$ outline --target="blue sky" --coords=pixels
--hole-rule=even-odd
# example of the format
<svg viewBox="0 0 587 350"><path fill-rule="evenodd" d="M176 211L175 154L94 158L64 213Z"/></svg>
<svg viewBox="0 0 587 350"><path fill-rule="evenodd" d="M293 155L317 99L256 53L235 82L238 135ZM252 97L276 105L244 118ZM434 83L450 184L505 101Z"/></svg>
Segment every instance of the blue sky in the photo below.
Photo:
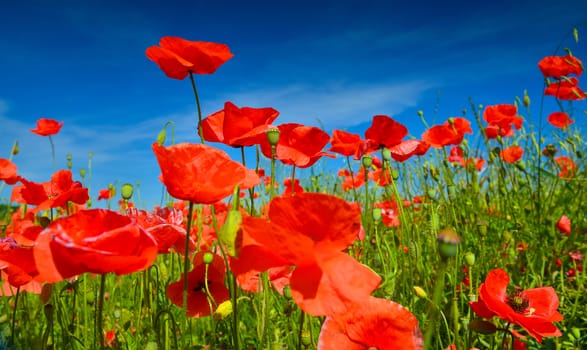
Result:
<svg viewBox="0 0 587 350"><path fill-rule="evenodd" d="M52 171L49 141L29 132L41 116L65 122L61 133L54 137L58 168L65 168L66 154L72 154L75 174L87 165L89 151L94 153L91 186L92 198L109 183L141 182L142 204L148 208L159 202L161 186L157 178L160 172L150 146L166 120L176 122L176 141L197 142L195 105L189 81L170 80L145 55L145 49L166 35L228 44L235 56L212 75L196 76L204 115L220 110L226 100L241 106L273 107L282 113L275 123L294 122L324 126L329 132L336 127L362 133L374 114L386 114L407 125L412 135L419 137L424 130L415 112L423 110L430 123L440 123L469 106L468 96L485 105L510 103L527 89L536 107L540 100L543 81L536 64L541 57L552 54L564 38L561 48L570 47L576 56L587 60L587 39L575 44L567 34L574 25L587 21L587 1L571 1L294 1L26 1L3 4L0 19L0 157L8 157L13 141L19 140L21 153L13 159L22 175L34 181L47 181ZM579 126L587 116L579 112L575 117ZM0 197L6 198L10 192L5 188Z"/></svg>

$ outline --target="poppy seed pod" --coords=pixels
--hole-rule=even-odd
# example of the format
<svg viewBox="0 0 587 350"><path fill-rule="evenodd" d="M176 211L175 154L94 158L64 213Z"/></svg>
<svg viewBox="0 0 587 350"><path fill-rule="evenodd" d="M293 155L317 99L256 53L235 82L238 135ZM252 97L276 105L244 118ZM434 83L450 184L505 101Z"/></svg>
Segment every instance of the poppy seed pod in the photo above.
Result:
<svg viewBox="0 0 587 350"><path fill-rule="evenodd" d="M373 220L373 221L377 223L381 221L382 216L382 212L381 208L373 208L372 214Z"/></svg>
<svg viewBox="0 0 587 350"><path fill-rule="evenodd" d="M458 244L460 243L460 238L454 230L449 228L445 228L439 232L437 238L439 245L439 252L442 258L448 258L456 256Z"/></svg>
<svg viewBox="0 0 587 350"><path fill-rule="evenodd" d="M204 264L208 265L211 264L214 258L214 255L212 253L208 252L204 253L202 260L203 259Z"/></svg>
<svg viewBox="0 0 587 350"><path fill-rule="evenodd" d="M371 166L373 162L373 160L371 156L369 155L364 155L362 159L362 163L365 168L365 169L369 169Z"/></svg>
<svg viewBox="0 0 587 350"><path fill-rule="evenodd" d="M386 148L383 148L381 151L382 159L385 161L390 161L391 159L391 153L390 149Z"/></svg>
<svg viewBox="0 0 587 350"><path fill-rule="evenodd" d="M121 195L124 200L130 200L132 197L134 190L134 188L132 184L126 183L121 186Z"/></svg>
<svg viewBox="0 0 587 350"><path fill-rule="evenodd" d="M272 146L276 146L278 143L279 142L280 130L276 128L272 127L268 129L266 135L267 135L267 139L270 145Z"/></svg>
<svg viewBox="0 0 587 350"><path fill-rule="evenodd" d="M465 252L464 259L465 261L468 266L473 266L475 262L475 254L471 252L467 252L466 254Z"/></svg>

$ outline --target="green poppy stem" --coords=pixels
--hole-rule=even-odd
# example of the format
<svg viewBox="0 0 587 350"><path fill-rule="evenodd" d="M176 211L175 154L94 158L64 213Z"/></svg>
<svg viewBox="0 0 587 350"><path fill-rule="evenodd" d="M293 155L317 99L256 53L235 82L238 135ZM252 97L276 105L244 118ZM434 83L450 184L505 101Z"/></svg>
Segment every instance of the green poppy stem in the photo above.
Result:
<svg viewBox="0 0 587 350"><path fill-rule="evenodd" d="M297 350L301 350L303 346L302 337L305 319L305 313L304 311L300 309L299 328L298 333L298 337Z"/></svg>
<svg viewBox="0 0 587 350"><path fill-rule="evenodd" d="M94 337L99 344L99 349L104 349L104 345L103 322L103 309L105 289L106 274L101 274L99 293L97 303L97 311L96 318L95 333Z"/></svg>
<svg viewBox="0 0 587 350"><path fill-rule="evenodd" d="M198 119L198 134L201 140L201 143L204 144L205 142L203 135L202 119L202 115L200 102L196 86L194 77L192 72L190 71L189 73L190 79L194 94L196 103Z"/></svg>
<svg viewBox="0 0 587 350"><path fill-rule="evenodd" d="M20 293L20 285L17 289L15 297L15 301L12 316L11 330L10 341L11 344L14 345L14 338L16 322L16 315L18 304Z"/></svg>
<svg viewBox="0 0 587 350"><path fill-rule="evenodd" d="M190 200L188 204L188 209L186 233L185 248L184 252L183 273L184 284L183 285L183 304L184 314L187 315L187 300L188 282L189 260L189 253L190 233L192 224L193 216L194 203Z"/></svg>
<svg viewBox="0 0 587 350"><path fill-rule="evenodd" d="M291 194L292 196L295 195L295 173L296 167L294 164L292 167L291 179L290 183L291 189Z"/></svg>
<svg viewBox="0 0 587 350"><path fill-rule="evenodd" d="M50 143L51 149L52 161L53 171L56 171L56 163L55 148L54 143L52 139L51 135L48 135L48 138Z"/></svg>
<svg viewBox="0 0 587 350"><path fill-rule="evenodd" d="M445 276L447 268L447 263L444 258L442 258L439 265L437 273L436 280L434 288L432 300L432 304L428 313L427 321L427 327L424 338L424 350L432 348L432 334L437 330L436 325L437 325L438 315L440 312L440 304L442 299L442 295L444 287Z"/></svg>

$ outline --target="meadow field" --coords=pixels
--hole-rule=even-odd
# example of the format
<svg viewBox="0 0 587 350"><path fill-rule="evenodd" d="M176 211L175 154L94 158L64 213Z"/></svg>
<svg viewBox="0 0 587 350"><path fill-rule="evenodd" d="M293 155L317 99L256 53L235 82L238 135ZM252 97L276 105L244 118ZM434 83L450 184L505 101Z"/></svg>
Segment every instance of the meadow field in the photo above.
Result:
<svg viewBox="0 0 587 350"><path fill-rule="evenodd" d="M222 110L203 117L196 82L198 74L212 74L233 55L227 45L164 36L158 45L147 48L146 56L160 67L152 72L182 81L178 88L193 89L197 116L193 140L174 140L172 122L153 132L152 152L162 172L158 175L166 194L160 206L145 208L136 204L133 184L104 188L92 199L85 183L88 173L73 173L71 166L46 174L46 182L36 183L20 175L18 142L0 158L0 260L2 294L0 298L0 349L528 349L587 349L587 297L583 264L587 243L585 132L579 127L587 117L581 86L584 63L569 50L537 59L536 74L544 77L544 96L531 96L512 90L512 100L490 106L472 98L467 109L434 119L444 121L433 125L424 111L415 114L427 131L415 136L401 122L385 114L373 116L370 126L361 134L293 123L280 123L278 110L225 103ZM41 118L31 131L50 144L67 122ZM217 145L229 146L242 157L234 159Z"/></svg>

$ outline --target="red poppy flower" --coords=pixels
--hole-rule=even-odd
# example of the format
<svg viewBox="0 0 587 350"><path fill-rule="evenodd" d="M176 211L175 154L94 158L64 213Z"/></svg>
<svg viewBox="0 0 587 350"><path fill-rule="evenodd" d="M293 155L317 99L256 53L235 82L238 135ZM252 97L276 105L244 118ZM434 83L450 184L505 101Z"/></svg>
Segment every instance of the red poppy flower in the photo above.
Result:
<svg viewBox="0 0 587 350"><path fill-rule="evenodd" d="M573 77L571 78L565 79L549 84L543 93L548 96L554 96L558 99L563 100L581 100L585 99L587 95L585 93L581 88L577 86L579 80Z"/></svg>
<svg viewBox="0 0 587 350"><path fill-rule="evenodd" d="M387 186L392 184L393 182L391 169L387 167L386 168L380 167L376 167L376 169L370 172L369 171L368 178L370 179L380 186Z"/></svg>
<svg viewBox="0 0 587 350"><path fill-rule="evenodd" d="M11 284L10 275L5 268L3 271L0 267L0 279L4 281L8 281L8 283L2 283L2 286L0 288L0 295L7 297L16 295L18 290L18 293L26 292L34 294L41 294L43 284L38 282L34 280L30 280L30 282L23 284L17 280L16 285ZM17 284L18 289L16 287Z"/></svg>
<svg viewBox="0 0 587 350"><path fill-rule="evenodd" d="M485 131L486 138L493 139L498 136L505 137L511 137L514 133L514 129L520 129L524 119L517 114L517 106L510 104L497 104L499 105L488 106L485 108L483 116L484 120L489 124Z"/></svg>
<svg viewBox="0 0 587 350"><path fill-rule="evenodd" d="M272 108L257 108L245 107L239 108L231 102L225 102L223 110L214 113L205 118L202 122L202 126L203 136L206 141L213 142L220 142L227 145L235 147L248 146L261 143L266 136L266 132L270 125L278 116L279 112Z"/></svg>
<svg viewBox="0 0 587 350"><path fill-rule="evenodd" d="M552 125L555 127L560 128L564 128L568 126L573 123L574 123L574 120L570 119L569 115L567 113L563 112L553 112L547 117L547 121Z"/></svg>
<svg viewBox="0 0 587 350"><path fill-rule="evenodd" d="M0 158L0 180L5 181L8 185L12 185L20 180L20 176L17 175L17 168L15 164L8 159Z"/></svg>
<svg viewBox="0 0 587 350"><path fill-rule="evenodd" d="M404 137L409 133L405 126L386 115L377 115L373 117L371 126L365 131L365 137L372 146L372 150L376 150L382 147L390 148L401 143Z"/></svg>
<svg viewBox="0 0 587 350"><path fill-rule="evenodd" d="M212 204L232 194L235 186L240 185L241 190L256 186L259 182L259 178L255 172L234 161L224 152L208 145L198 144L182 143L167 147L162 146L157 143L153 143L152 147L162 172L161 179L170 195L176 198L202 204Z"/></svg>
<svg viewBox="0 0 587 350"><path fill-rule="evenodd" d="M562 77L567 76L571 74L581 75L583 70L583 65L581 61L577 58L568 54L564 56L548 56L539 61L538 65L542 73L546 77L552 77L558 79Z"/></svg>
<svg viewBox="0 0 587 350"><path fill-rule="evenodd" d="M364 301L352 304L345 313L338 314L327 318L322 326L318 342L318 350L360 350L369 348L384 349L399 349L410 350L423 348L423 339L419 330L417 318L410 312L399 304L388 300L368 296Z"/></svg>
<svg viewBox="0 0 587 350"><path fill-rule="evenodd" d="M224 284L226 270L223 258L215 254L203 251L199 251L194 257L193 262L193 268L188 274L187 305L187 310L186 315L190 317L201 317L210 315L210 304L215 306L229 299L230 297L229 291ZM180 280L172 283L167 286L166 295L172 303L183 308L184 281L183 276ZM212 254L213 258L212 262L208 265L205 264L203 258L206 253ZM214 300L209 302L207 293L205 288L206 284L211 295Z"/></svg>
<svg viewBox="0 0 587 350"><path fill-rule="evenodd" d="M97 200L107 200L113 197L115 193L114 189L110 189L106 188L108 189L103 189L99 190L99 194Z"/></svg>
<svg viewBox="0 0 587 350"><path fill-rule="evenodd" d="M338 172L338 176L342 177L342 190L346 192L354 188L358 188L365 184L365 175L364 168L362 167L355 173L351 174L349 170L345 169Z"/></svg>
<svg viewBox="0 0 587 350"><path fill-rule="evenodd" d="M471 308L479 316L485 318L499 317L510 323L516 324L524 329L540 343L545 336L559 336L563 334L552 323L560 321L564 318L557 310L559 302L557 294L552 287L543 287L524 290L517 289L510 293L506 293L510 278L506 271L498 268L489 272L484 283L479 287L479 301L470 303Z"/></svg>
<svg viewBox="0 0 587 350"><path fill-rule="evenodd" d="M53 135L58 133L63 125L63 122L59 122L55 120L45 118L41 118L37 120L37 126L35 129L31 129L30 131L41 136L48 136Z"/></svg>
<svg viewBox="0 0 587 350"><path fill-rule="evenodd" d="M284 288L290 284L291 275L293 270L291 266L282 266L278 267L274 267L267 270L268 279L273 287L278 293L283 295ZM263 290L263 286L259 279L259 272L252 271L249 273L243 274L238 276L238 282L241 289L248 292L252 292L256 293Z"/></svg>
<svg viewBox="0 0 587 350"><path fill-rule="evenodd" d="M473 133L469 121L460 117L449 118L444 124L434 126L430 128L422 134L422 140L429 145L436 148L441 148L448 145L458 145L463 141L465 133Z"/></svg>
<svg viewBox="0 0 587 350"><path fill-rule="evenodd" d="M554 161L560 169L557 177L565 179L568 178L573 178L577 171L577 166L573 159L567 156L554 157Z"/></svg>
<svg viewBox="0 0 587 350"><path fill-rule="evenodd" d="M520 146L510 146L500 151L500 156L504 162L509 163L516 163L522 158L524 151Z"/></svg>
<svg viewBox="0 0 587 350"><path fill-rule="evenodd" d="M159 209L152 213L135 208L130 208L126 210L127 216L136 220L137 224L146 230L150 234L151 234L157 243L159 253L168 253L173 246L179 252L184 253L185 247L185 242L186 230L183 226L183 213L179 210L167 207ZM196 245L192 240L191 245L194 250Z"/></svg>
<svg viewBox="0 0 587 350"><path fill-rule="evenodd" d="M0 238L0 270L7 274L8 279L7 280L12 286L19 287L32 281L32 279L38 275L38 273L33 256L32 246L27 246L21 245L12 237L7 237L5 238Z"/></svg>
<svg viewBox="0 0 587 350"><path fill-rule="evenodd" d="M366 142L357 134L350 133L342 130L334 130L330 142L332 146L328 151L336 153L349 157L354 156L356 160L360 158L360 152L361 146Z"/></svg>
<svg viewBox="0 0 587 350"><path fill-rule="evenodd" d="M334 155L321 151L331 139L327 133L316 127L309 126L293 123L288 123L277 126L280 132L279 136L279 140L275 150L275 157L287 165L294 165L300 168L306 168L311 166L323 156L334 158ZM267 158L271 158L271 147L265 137L261 144L261 148L263 153Z"/></svg>
<svg viewBox="0 0 587 350"><path fill-rule="evenodd" d="M190 41L177 37L167 36L160 39L160 46L151 46L146 50L146 54L149 59L155 62L168 77L181 80L185 78L190 72L196 74L212 74L224 63L234 56L226 45L217 43L196 41Z"/></svg>
<svg viewBox="0 0 587 350"><path fill-rule="evenodd" d="M71 170L59 170L53 174L50 181L41 184L29 181L23 178L19 179L24 185L14 187L11 200L15 202L32 205L36 205L35 211L38 211L53 208L66 208L69 202L77 204L85 204L89 199L88 189L83 187L80 181L73 181Z"/></svg>
<svg viewBox="0 0 587 350"><path fill-rule="evenodd" d="M566 215L562 215L556 224L556 228L563 234L568 236L571 232L571 221Z"/></svg>
<svg viewBox="0 0 587 350"><path fill-rule="evenodd" d="M427 142L416 140L405 140L389 149L393 159L398 162L402 162L410 158L415 155L421 156L425 154L431 146Z"/></svg>
<svg viewBox="0 0 587 350"><path fill-rule="evenodd" d="M290 197L278 197L269 202L268 219L249 217L243 218L240 254L231 263L232 270L237 276L252 271L264 271L271 267L284 266L295 266L290 285L292 297L302 310L312 315L330 315L337 312L343 312L347 302L364 300L379 284L381 280L373 271L355 260L343 251L357 239L361 227L360 218L360 208L350 204L340 198L324 194L306 192Z"/></svg>
<svg viewBox="0 0 587 350"><path fill-rule="evenodd" d="M299 179L294 179L293 184L292 186L292 183L291 178L286 178L283 183L284 185L284 189L283 196L291 196L295 194L301 193L305 192L303 188L300 184Z"/></svg>
<svg viewBox="0 0 587 350"><path fill-rule="evenodd" d="M388 227L396 227L400 225L399 215L397 203L392 200L388 200L376 203L375 202L374 208L380 208L383 221L383 224Z"/></svg>
<svg viewBox="0 0 587 350"><path fill-rule="evenodd" d="M55 220L40 233L33 251L39 275L38 280L52 283L87 272L101 274L113 272L119 275L146 269L153 263L157 254L157 244L151 235L133 221L130 217L121 215L114 211L102 209L82 210L73 215Z"/></svg>

